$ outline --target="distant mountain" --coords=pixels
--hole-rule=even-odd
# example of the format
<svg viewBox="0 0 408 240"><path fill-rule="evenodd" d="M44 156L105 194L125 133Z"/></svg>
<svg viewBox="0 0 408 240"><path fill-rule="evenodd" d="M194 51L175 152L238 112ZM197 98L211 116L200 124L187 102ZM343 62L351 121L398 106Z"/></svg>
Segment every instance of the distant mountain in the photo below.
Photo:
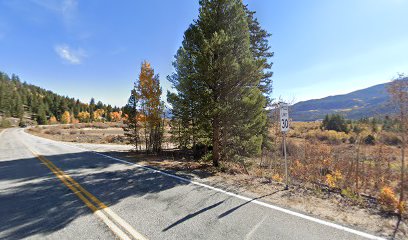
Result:
<svg viewBox="0 0 408 240"><path fill-rule="evenodd" d="M365 117L381 116L393 114L395 110L390 103L390 97L387 91L387 88L390 83L384 83L367 88L352 92L347 94L339 95L299 102L291 106L290 113L291 118L295 121L311 121L323 119L326 114L330 114L337 113L342 115L348 119L359 119ZM404 80L408 82L408 79Z"/></svg>

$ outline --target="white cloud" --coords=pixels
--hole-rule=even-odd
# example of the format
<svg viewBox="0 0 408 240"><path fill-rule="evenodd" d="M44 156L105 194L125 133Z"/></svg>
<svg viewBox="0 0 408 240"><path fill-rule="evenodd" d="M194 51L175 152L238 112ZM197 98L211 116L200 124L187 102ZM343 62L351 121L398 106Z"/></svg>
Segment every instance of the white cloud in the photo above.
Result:
<svg viewBox="0 0 408 240"><path fill-rule="evenodd" d="M55 46L55 50L58 55L66 62L72 64L81 64L84 57L86 57L86 56L85 52L81 49L73 49L68 46L69 45L64 44L63 45L59 45Z"/></svg>

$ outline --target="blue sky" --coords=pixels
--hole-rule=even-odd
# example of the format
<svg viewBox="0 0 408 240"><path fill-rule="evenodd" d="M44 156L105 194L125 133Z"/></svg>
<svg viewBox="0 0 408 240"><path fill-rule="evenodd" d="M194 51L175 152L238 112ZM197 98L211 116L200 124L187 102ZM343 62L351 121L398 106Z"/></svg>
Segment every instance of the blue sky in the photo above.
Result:
<svg viewBox="0 0 408 240"><path fill-rule="evenodd" d="M18 74L21 79L44 88L88 102L91 97L109 104L121 106L126 103L133 82L138 76L141 62L146 59L150 62L160 76L164 92L171 88L165 77L173 71L171 63L174 55L181 44L184 31L198 14L198 0L103 1L99 0L0 0L0 71ZM408 8L408 0L355 0L309 1L245 0L250 9L257 11L256 15L264 29L273 34L270 42L275 55L272 59L274 88L273 97L279 97L291 101L298 101L344 93L385 82L396 76L398 72L408 72L408 19L406 15Z"/></svg>

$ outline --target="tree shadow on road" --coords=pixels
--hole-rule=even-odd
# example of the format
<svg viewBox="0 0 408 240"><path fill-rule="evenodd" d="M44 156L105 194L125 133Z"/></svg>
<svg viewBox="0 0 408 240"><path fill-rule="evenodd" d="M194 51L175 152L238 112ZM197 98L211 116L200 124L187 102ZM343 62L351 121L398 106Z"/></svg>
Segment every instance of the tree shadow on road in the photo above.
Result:
<svg viewBox="0 0 408 240"><path fill-rule="evenodd" d="M174 223L170 225L161 231L163 231L164 232L186 221L198 215L214 208L220 205L226 201L224 200L223 200L216 203L201 209L200 210L193 213L189 214L181 219L180 219Z"/></svg>
<svg viewBox="0 0 408 240"><path fill-rule="evenodd" d="M223 213L218 216L219 219L224 217L232 213L242 207L254 201L265 197L270 196L284 190L278 190L268 194L258 197L254 198L239 205L235 207L230 209Z"/></svg>
<svg viewBox="0 0 408 240"><path fill-rule="evenodd" d="M20 239L36 235L42 236L64 228L79 217L92 214L92 211L85 206L82 201L78 199L72 191L62 184L50 170L36 158L26 158L7 161L0 161L0 211L0 239ZM86 189L108 206L113 206L122 200L129 197L146 197L178 186L190 184L189 182L174 178L149 170L139 168L134 165L125 165L96 155L91 152L44 156L72 177ZM190 179L187 174L183 178ZM172 199L176 202L180 199Z"/></svg>

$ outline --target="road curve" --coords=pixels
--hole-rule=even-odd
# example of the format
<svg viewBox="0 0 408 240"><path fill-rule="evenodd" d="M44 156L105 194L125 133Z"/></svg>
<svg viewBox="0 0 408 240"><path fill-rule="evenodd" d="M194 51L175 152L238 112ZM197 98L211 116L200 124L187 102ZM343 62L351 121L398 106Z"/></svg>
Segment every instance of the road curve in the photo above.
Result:
<svg viewBox="0 0 408 240"><path fill-rule="evenodd" d="M128 163L71 145L29 135L21 129L7 129L0 134L0 239L170 239L359 239L378 238L372 235L297 213L201 184Z"/></svg>

